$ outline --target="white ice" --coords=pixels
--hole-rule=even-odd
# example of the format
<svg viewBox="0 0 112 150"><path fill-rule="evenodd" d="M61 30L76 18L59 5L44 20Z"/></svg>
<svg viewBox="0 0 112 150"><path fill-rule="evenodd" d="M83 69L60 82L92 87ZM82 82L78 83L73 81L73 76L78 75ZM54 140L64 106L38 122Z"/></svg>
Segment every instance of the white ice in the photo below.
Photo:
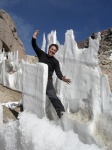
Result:
<svg viewBox="0 0 112 150"><path fill-rule="evenodd" d="M60 126L56 126L52 121L50 121L45 117L41 119L40 119L35 115L31 113L25 112L24 112L19 115L19 120L17 121L11 121L6 124L2 126L0 126L0 149L3 150L78 150L102 150L97 146L93 144L92 145L84 144L79 140L78 135L73 132L72 130L67 132L63 131L61 127Z"/></svg>
<svg viewBox="0 0 112 150"><path fill-rule="evenodd" d="M9 53L9 63L7 63L7 59L5 57L5 53L0 52L0 83L12 89L22 92L23 98L22 98L24 109L29 112L36 114L38 122L42 122L41 126L49 127L43 120L45 119L39 119L47 116L50 120L54 120L52 123L54 128L59 128L60 131L59 125L63 130L64 136L71 130L70 137L72 132L77 133L80 140L86 144L96 144L101 147L106 145L110 148L112 147L111 143L112 139L112 128L111 124L112 116L112 96L109 85L108 78L106 75L102 75L102 73L98 65L98 61L97 54L99 47L99 43L101 38L99 32L97 38L93 40L94 39L89 38L89 48L79 49L75 40L74 34L72 30L68 30L65 34L65 41L64 45L60 45L60 44L57 40L56 31L52 31L47 37L48 41L48 45L46 45L46 40L44 34L42 48L45 52L45 47L48 47L52 43L57 43L59 46L59 50L56 55L56 57L59 61L63 74L72 79L72 84L68 85L57 78L54 73L53 80L54 85L57 94L64 106L66 111L62 119L58 120L56 113L48 98L46 96L46 88L48 72L47 69L47 65L41 63L31 64L22 60L19 64L18 59L18 52L13 53ZM35 119L30 121L33 127L32 128L28 127L30 133L29 135L25 134L24 140L31 136L35 130L40 130L42 133L42 129L35 128ZM23 127L23 134L27 124L24 124L26 117L28 121L33 118L33 114L31 114L31 119L27 113L27 117L23 115L23 125L21 131ZM14 129L15 133L18 128L18 122L12 122ZM39 137L34 134L34 139L31 137L31 149L36 143L32 146L32 142ZM86 146L88 147L88 145L81 144L81 141L78 148ZM16 132L17 136L20 140L21 134L20 132L18 135L18 131ZM57 130L54 131L59 134L58 138L62 136ZM40 139L41 145L45 146L42 140ZM76 137L72 134L74 143ZM47 130L47 136L49 137L50 133ZM27 143L23 143L25 149ZM75 146L71 144L71 150ZM5 143L10 145L8 142L9 138ZM59 145L63 146L63 141ZM46 140L44 136L40 137ZM27 121L28 125L31 124ZM50 142L48 143L46 142L49 146ZM52 129L50 131L54 132ZM64 137L65 141L67 139ZM49 120L46 121L49 123ZM3 137L2 142L4 138Z"/></svg>

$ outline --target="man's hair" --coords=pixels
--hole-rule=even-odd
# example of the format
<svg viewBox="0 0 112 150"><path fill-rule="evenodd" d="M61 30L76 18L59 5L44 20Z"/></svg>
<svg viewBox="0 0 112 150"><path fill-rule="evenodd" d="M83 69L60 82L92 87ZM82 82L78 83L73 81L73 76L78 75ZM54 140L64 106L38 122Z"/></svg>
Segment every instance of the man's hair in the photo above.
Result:
<svg viewBox="0 0 112 150"><path fill-rule="evenodd" d="M58 45L56 44L52 44L49 46L49 50L52 46L55 46L58 52Z"/></svg>

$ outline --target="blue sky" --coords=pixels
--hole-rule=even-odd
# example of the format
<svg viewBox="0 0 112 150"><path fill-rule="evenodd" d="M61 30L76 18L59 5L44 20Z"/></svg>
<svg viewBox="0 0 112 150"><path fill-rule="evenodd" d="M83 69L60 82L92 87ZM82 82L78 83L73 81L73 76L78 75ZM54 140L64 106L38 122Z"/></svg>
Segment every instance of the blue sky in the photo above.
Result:
<svg viewBox="0 0 112 150"><path fill-rule="evenodd" d="M58 42L59 40L60 44L64 44L65 32L70 29L74 30L75 38L77 42L82 41L88 37L94 32L96 32L104 30L109 28L112 27L112 0L31 0L33 1L27 0L0 0L0 9L2 9L9 13L15 24L17 29L18 34L24 45L27 54L33 55L35 54L31 46L31 39L33 32L37 29L41 30L40 31L37 41L38 44L41 48L43 32L47 37L47 34L51 32L52 30L56 30L57 34Z"/></svg>

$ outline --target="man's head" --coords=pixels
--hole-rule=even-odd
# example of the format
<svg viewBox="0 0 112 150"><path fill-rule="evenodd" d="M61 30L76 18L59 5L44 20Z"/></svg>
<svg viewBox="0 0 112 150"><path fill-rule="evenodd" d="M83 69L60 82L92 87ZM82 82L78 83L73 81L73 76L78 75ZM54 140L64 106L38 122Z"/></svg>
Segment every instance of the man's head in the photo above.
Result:
<svg viewBox="0 0 112 150"><path fill-rule="evenodd" d="M58 45L56 44L51 44L49 47L48 52L49 57L50 56L54 56L55 54L58 50Z"/></svg>

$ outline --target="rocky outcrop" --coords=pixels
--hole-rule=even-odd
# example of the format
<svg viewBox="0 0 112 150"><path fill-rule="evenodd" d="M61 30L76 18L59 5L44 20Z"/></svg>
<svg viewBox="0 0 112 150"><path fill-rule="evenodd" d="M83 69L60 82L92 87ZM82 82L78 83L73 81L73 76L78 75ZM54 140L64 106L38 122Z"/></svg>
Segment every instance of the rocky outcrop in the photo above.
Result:
<svg viewBox="0 0 112 150"><path fill-rule="evenodd" d="M110 87L112 92L112 60L109 59L110 55L111 57L112 51L112 28L109 28L109 29L101 31L100 30L101 34L101 39L98 53L99 63L99 65L103 73L108 75L109 79ZM88 38L82 42L78 43L78 47L81 48L85 48L83 47L87 48L89 45L89 38ZM93 33L91 36L91 38L95 39L97 37L97 33Z"/></svg>
<svg viewBox="0 0 112 150"><path fill-rule="evenodd" d="M0 103L4 103L12 101L13 102L17 102L21 100L22 98L22 93L15 91L3 86L0 84ZM20 112L20 108L19 107L15 109L15 111L12 110L12 111L6 107L4 105L3 108L3 120L5 124L9 119L13 119L14 121L16 119L16 115L18 115L17 111L18 112Z"/></svg>
<svg viewBox="0 0 112 150"><path fill-rule="evenodd" d="M4 11L5 10L0 10L0 50L3 50L4 48L5 52L6 52L18 50L19 55L19 59L26 59L25 49L23 45L23 44L18 36L16 29L16 28L13 21L9 15L9 14Z"/></svg>

